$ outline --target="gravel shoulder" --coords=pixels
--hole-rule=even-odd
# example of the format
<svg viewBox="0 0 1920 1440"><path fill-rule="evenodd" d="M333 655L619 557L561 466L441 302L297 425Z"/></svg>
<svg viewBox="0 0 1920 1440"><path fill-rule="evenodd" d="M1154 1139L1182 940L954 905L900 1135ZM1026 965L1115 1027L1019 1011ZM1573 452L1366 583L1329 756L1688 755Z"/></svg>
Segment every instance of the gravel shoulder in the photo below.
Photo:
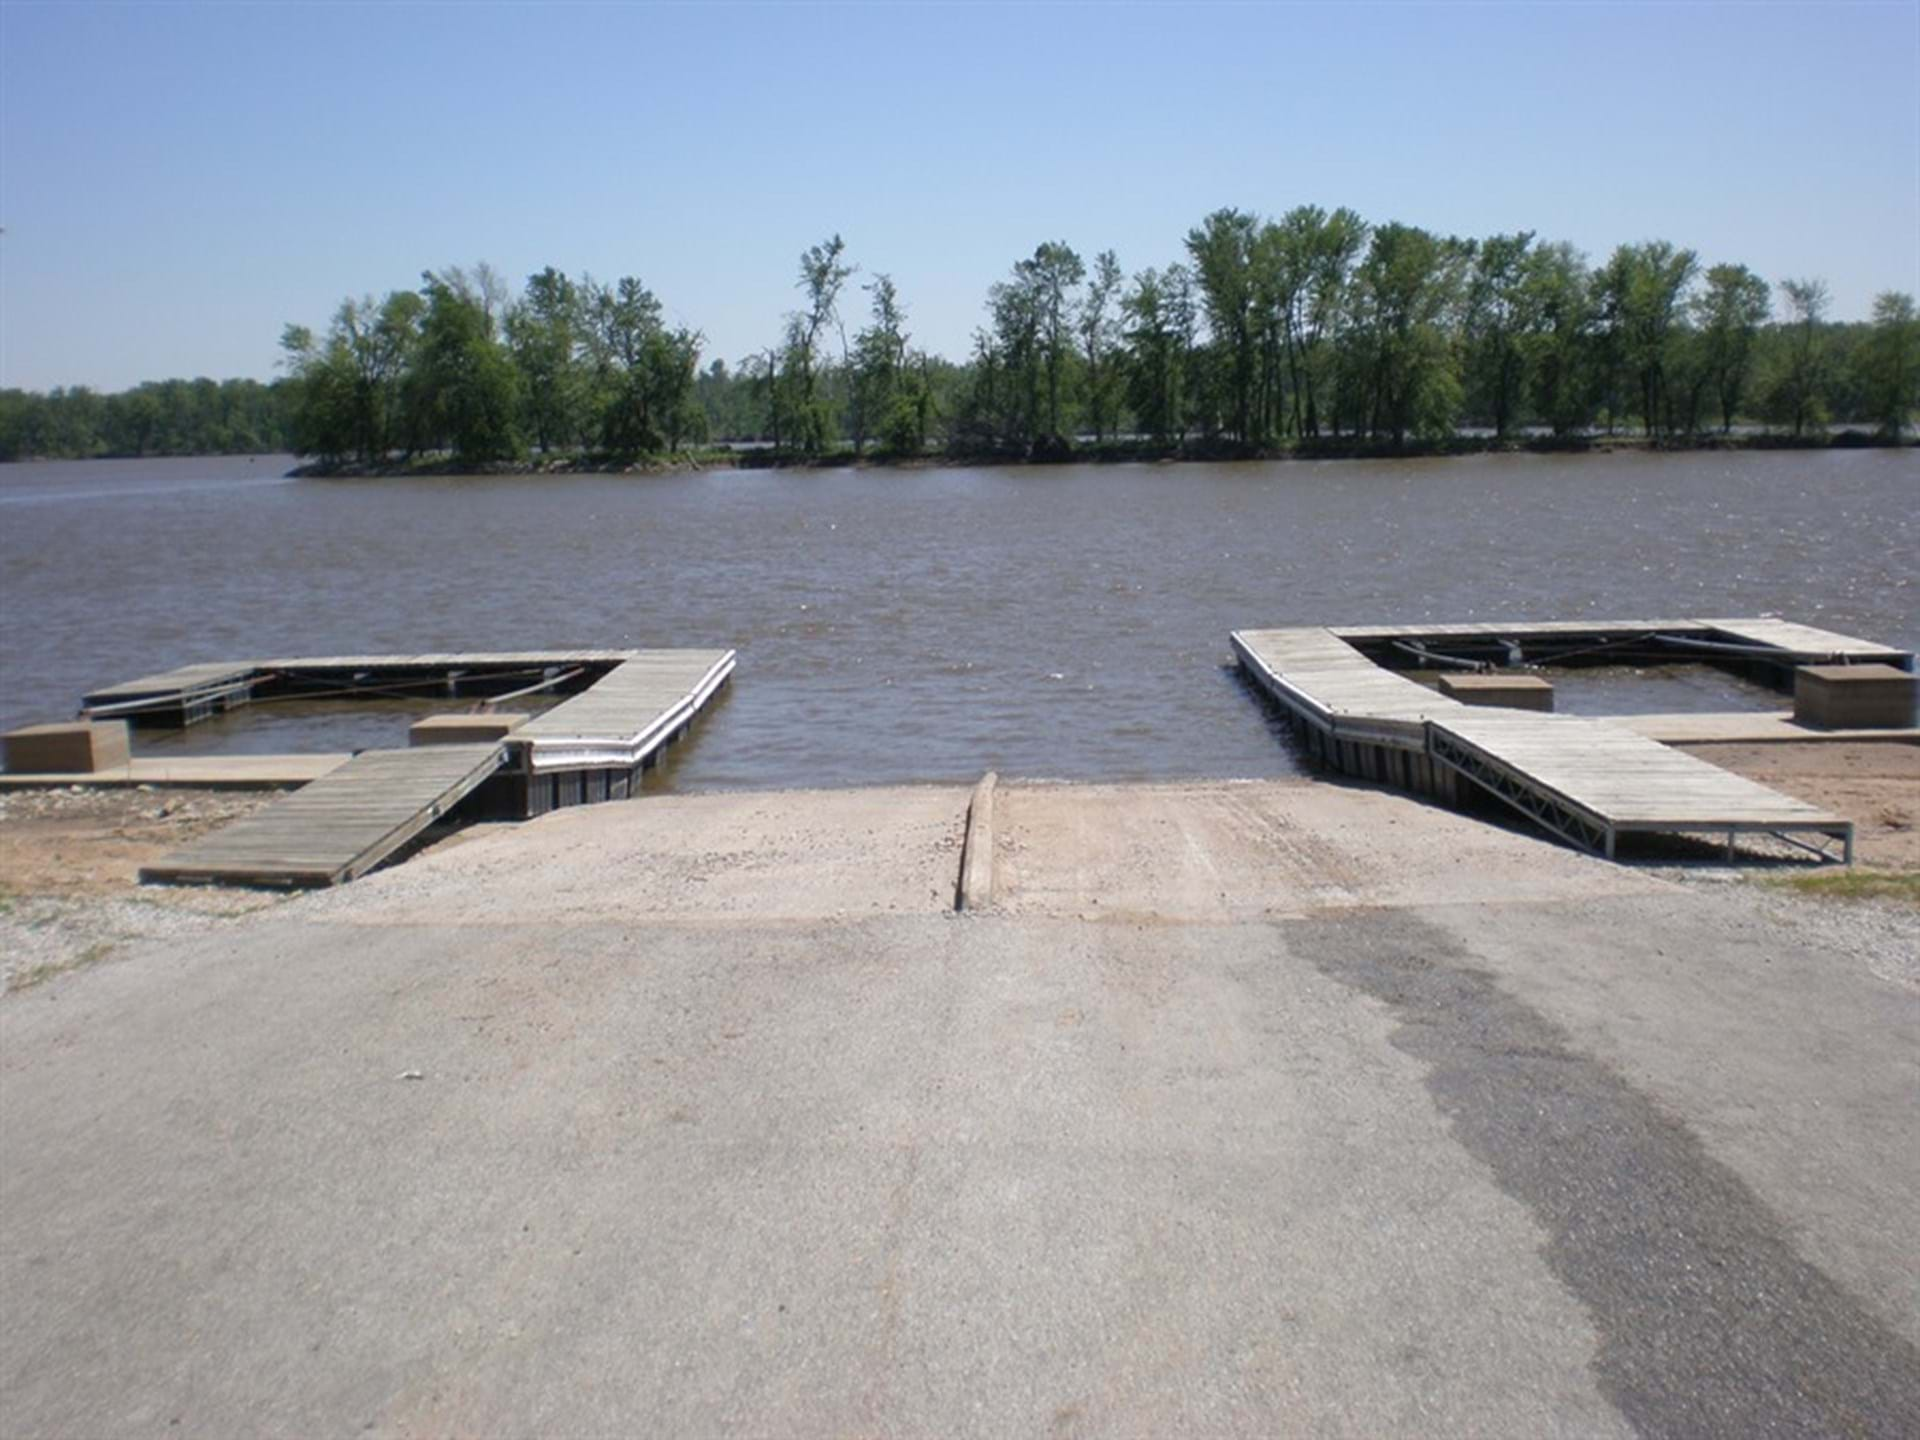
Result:
<svg viewBox="0 0 1920 1440"><path fill-rule="evenodd" d="M140 866L269 802L274 796L257 792L162 790L144 787L0 790L0 993L38 982L60 972L110 959L135 941L201 934L223 922L279 903L270 893L141 887L136 879Z"/></svg>

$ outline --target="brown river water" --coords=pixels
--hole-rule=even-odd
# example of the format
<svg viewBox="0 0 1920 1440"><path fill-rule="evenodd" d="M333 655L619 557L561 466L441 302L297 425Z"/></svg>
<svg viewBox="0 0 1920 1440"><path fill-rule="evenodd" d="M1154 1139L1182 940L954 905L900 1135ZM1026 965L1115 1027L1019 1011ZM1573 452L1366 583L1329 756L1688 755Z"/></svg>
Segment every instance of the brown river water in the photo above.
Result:
<svg viewBox="0 0 1920 1440"><path fill-rule="evenodd" d="M71 716L84 690L195 660L295 654L662 646L737 647L738 674L660 774L665 787L699 789L971 780L988 768L1027 778L1267 777L1295 767L1273 720L1234 673L1226 634L1233 628L1299 624L1780 614L1910 649L1920 646L1920 450L1895 451L1492 456L1426 461L1159 465L340 481L286 480L287 457L0 465L0 727ZM262 706L176 736L140 736L148 752L330 750L403 743L408 709ZM1562 708L1601 713L1778 704L1715 672L1680 669L1656 674L1584 675L1562 692Z"/></svg>

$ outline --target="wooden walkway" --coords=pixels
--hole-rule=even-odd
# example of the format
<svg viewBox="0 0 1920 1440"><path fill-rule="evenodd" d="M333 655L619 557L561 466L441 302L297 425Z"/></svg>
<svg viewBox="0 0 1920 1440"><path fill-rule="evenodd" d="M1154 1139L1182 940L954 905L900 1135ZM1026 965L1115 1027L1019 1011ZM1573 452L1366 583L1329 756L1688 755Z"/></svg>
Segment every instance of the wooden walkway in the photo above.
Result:
<svg viewBox="0 0 1920 1440"><path fill-rule="evenodd" d="M1457 702L1401 674L1377 665L1332 631L1318 627L1233 632L1232 641L1243 665L1269 690L1312 723L1351 740L1385 739L1424 749L1424 726L1430 715L1463 708Z"/></svg>
<svg viewBox="0 0 1920 1440"><path fill-rule="evenodd" d="M83 714L96 719L135 718L158 711L178 718L178 723L187 724L247 703L259 668L251 663L213 662L189 665L89 692L83 699Z"/></svg>
<svg viewBox="0 0 1920 1440"><path fill-rule="evenodd" d="M1452 800L1455 775L1509 803L1564 839L1611 858L1622 834L1646 832L1726 836L1766 832L1824 852L1827 841L1837 841L1851 861L1853 826L1847 821L1654 741L1617 721L1464 705L1373 663L1333 630L1305 628L1234 632L1231 640L1245 670L1314 737L1314 752L1339 769ZM1538 633L1543 626L1496 626L1486 634ZM1427 627L1435 635L1463 635L1461 627ZM1386 629L1367 638L1417 632Z"/></svg>
<svg viewBox="0 0 1920 1440"><path fill-rule="evenodd" d="M255 662L256 669L278 671L328 670L333 671L442 671L465 668L570 666L578 664L617 664L633 656L650 653L628 649L562 650L493 652L436 652L416 654L373 654L275 658Z"/></svg>
<svg viewBox="0 0 1920 1440"><path fill-rule="evenodd" d="M1430 641L1458 638L1504 639L1524 634L1547 636L1598 633L1678 632L1709 629L1705 622L1683 619L1623 621L1601 620L1534 622L1474 622L1443 624L1429 623L1401 625L1346 625L1325 627L1328 632L1349 643L1400 638L1409 638Z"/></svg>
<svg viewBox="0 0 1920 1440"><path fill-rule="evenodd" d="M545 677L567 680L561 691L579 691L581 733L595 735L623 734L632 741L644 727L631 726L636 706L643 710L685 678L673 702L700 688L716 665L730 671L732 651L580 649L573 650L310 656L198 663L90 691L83 698L82 715L98 719L124 718L134 722L186 725L255 700L301 698L317 690L342 699L356 692L378 694L383 683L409 693L471 694L478 698ZM618 674L618 683L595 696L599 687Z"/></svg>
<svg viewBox="0 0 1920 1440"><path fill-rule="evenodd" d="M1612 636L1657 635L1779 650L1782 658L1800 662L1889 663L1904 669L1913 669L1914 655L1889 646L1778 618L1720 619L1687 619L1475 622L1447 624L1328 626L1326 632L1353 645L1404 639L1425 642L1444 650L1446 640L1475 641L1608 635Z"/></svg>
<svg viewBox="0 0 1920 1440"><path fill-rule="evenodd" d="M1613 859L1622 834L1647 833L1725 836L1730 852L1737 834L1769 834L1786 840L1800 834L1841 843L1845 860L1851 862L1853 823L1644 736L1609 720L1462 705L1459 711L1429 722L1429 754L1567 840Z"/></svg>
<svg viewBox="0 0 1920 1440"><path fill-rule="evenodd" d="M363 689L373 691L381 680L418 692L422 681L451 695L464 681L469 687L506 676L537 677L542 673L585 668L602 673L648 651L594 649L581 650L313 656L197 663L90 691L83 698L82 715L97 719L124 718L137 723L185 726L263 698L299 698L303 687L328 691Z"/></svg>
<svg viewBox="0 0 1920 1440"><path fill-rule="evenodd" d="M225 827L140 872L142 882L217 883L297 887L339 884L359 876L394 854L496 772L506 759L503 744L438 746L364 752L285 799Z"/></svg>
<svg viewBox="0 0 1920 1440"><path fill-rule="evenodd" d="M1884 645L1778 618L1751 619L1707 619L1695 623L1728 640L1783 650L1799 662L1888 663L1907 671L1914 668L1914 655Z"/></svg>

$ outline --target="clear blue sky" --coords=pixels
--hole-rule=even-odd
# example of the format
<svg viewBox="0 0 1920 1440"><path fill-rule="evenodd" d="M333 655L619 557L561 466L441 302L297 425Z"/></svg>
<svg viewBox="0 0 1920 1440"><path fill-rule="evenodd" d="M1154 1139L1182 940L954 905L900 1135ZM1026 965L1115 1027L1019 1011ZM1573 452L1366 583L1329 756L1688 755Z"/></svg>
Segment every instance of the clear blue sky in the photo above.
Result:
<svg viewBox="0 0 1920 1440"><path fill-rule="evenodd" d="M1619 242L1664 237L1767 276L1825 276L1840 318L1861 318L1880 289L1920 290L1920 2L1864 4L920 5L47 4L0 2L0 384L121 386L166 375L271 375L283 322L323 325L342 296L412 286L423 268L487 259L516 281L545 264L606 279L636 273L729 361L770 340L789 307L797 252L837 229L862 267L894 274L920 344L959 357L979 317L985 287L1043 239L1064 239L1087 254L1113 246L1127 270L1177 259L1185 228L1223 204L1272 214L1306 201L1467 235L1528 228L1601 257Z"/></svg>

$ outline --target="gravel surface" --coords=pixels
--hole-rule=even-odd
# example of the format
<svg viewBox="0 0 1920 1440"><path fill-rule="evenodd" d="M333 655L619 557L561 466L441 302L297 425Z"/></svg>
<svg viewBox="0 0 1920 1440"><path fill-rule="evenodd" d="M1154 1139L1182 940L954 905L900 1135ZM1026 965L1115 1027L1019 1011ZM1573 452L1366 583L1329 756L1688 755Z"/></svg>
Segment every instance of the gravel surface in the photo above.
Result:
<svg viewBox="0 0 1920 1440"><path fill-rule="evenodd" d="M1799 896L1766 887L1760 887L1759 911L1767 923L1809 945L1815 945L1850 958L1873 977L1910 991L1920 992L1920 910L1908 902L1880 899L1842 899L1814 896Z"/></svg>
<svg viewBox="0 0 1920 1440"><path fill-rule="evenodd" d="M271 801L272 793L159 789L150 787L74 788L0 790L0 990L9 990L112 957L133 941L194 935L234 918L277 903L268 893L138 886L138 866Z"/></svg>

